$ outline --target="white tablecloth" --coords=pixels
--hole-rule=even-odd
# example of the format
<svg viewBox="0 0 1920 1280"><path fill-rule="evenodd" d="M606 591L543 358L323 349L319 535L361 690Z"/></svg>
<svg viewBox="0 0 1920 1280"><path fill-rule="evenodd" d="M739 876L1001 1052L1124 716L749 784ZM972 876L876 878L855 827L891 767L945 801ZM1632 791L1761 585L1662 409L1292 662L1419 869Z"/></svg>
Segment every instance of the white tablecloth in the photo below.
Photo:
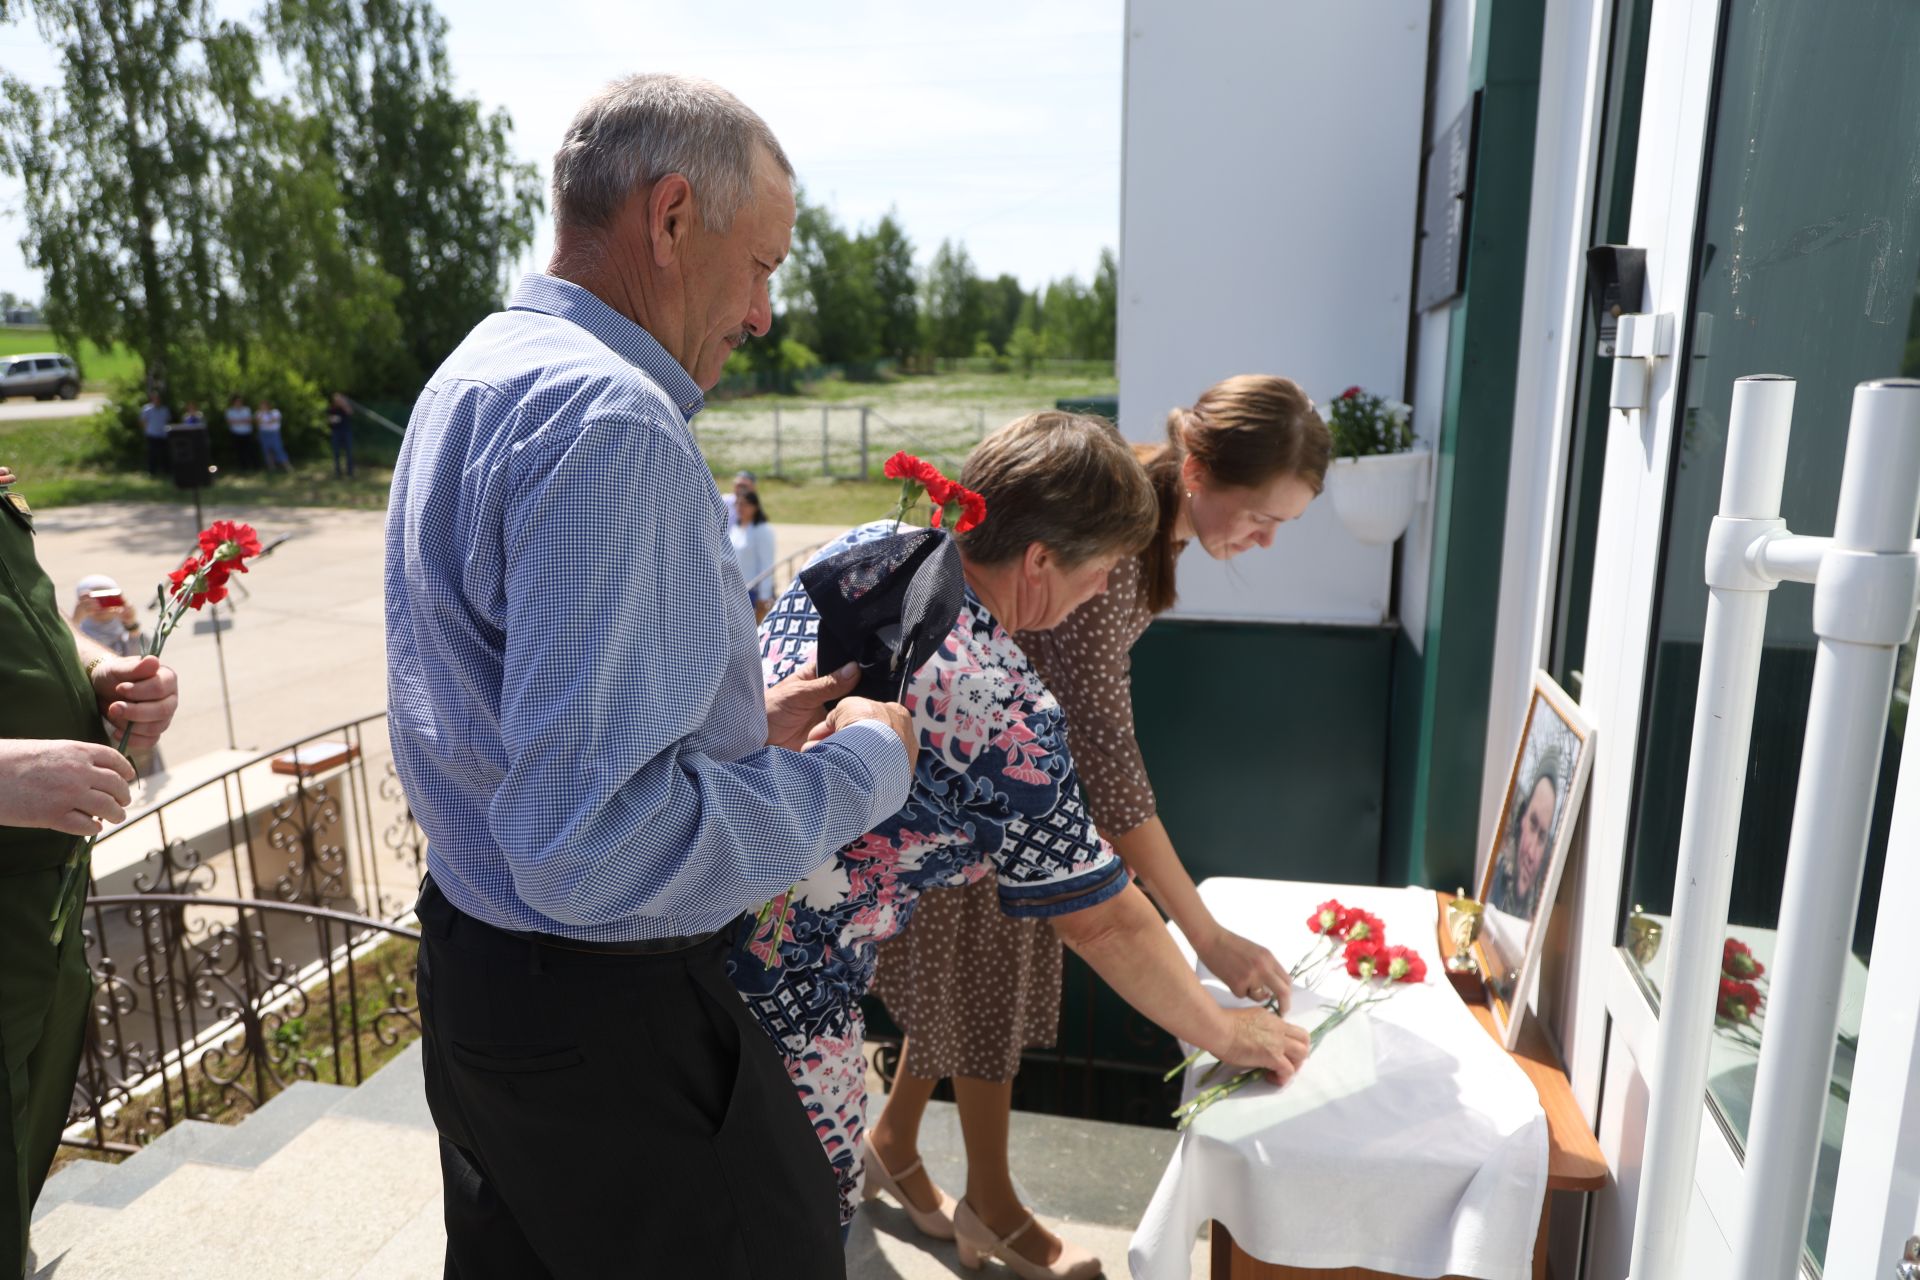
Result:
<svg viewBox="0 0 1920 1280"><path fill-rule="evenodd" d="M1211 1218L1224 1223L1241 1249L1263 1261L1309 1268L1363 1267L1411 1276L1458 1275L1492 1280L1527 1280L1547 1179L1548 1127L1530 1080L1481 1027L1445 979L1435 938L1436 904L1431 891L1218 878L1200 885L1201 896L1224 926L1260 942L1291 967L1314 942L1304 923L1314 907L1331 896L1381 916L1390 942L1415 947L1428 961L1428 979L1351 1018L1327 1037L1287 1087L1255 1083L1205 1111L1185 1133L1131 1242L1130 1261L1135 1280L1187 1280L1195 1232ZM1352 981L1336 963L1307 990L1296 989L1291 1019L1310 1027L1337 1003ZM1203 971L1202 978L1223 1004L1243 1004Z"/></svg>

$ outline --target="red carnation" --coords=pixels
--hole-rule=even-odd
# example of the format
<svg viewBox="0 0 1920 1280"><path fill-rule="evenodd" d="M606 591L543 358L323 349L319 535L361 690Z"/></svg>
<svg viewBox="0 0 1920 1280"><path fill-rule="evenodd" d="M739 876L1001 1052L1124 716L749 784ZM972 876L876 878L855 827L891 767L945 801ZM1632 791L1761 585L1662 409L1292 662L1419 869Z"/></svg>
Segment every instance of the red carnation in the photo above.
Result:
<svg viewBox="0 0 1920 1280"><path fill-rule="evenodd" d="M1426 964L1418 952L1406 947L1397 945L1383 949L1384 973L1393 981L1411 983L1423 982L1426 975Z"/></svg>
<svg viewBox="0 0 1920 1280"><path fill-rule="evenodd" d="M1717 1013L1720 1018L1737 1023L1747 1023L1759 1012L1763 1003L1763 997L1752 983L1723 977L1720 981Z"/></svg>
<svg viewBox="0 0 1920 1280"><path fill-rule="evenodd" d="M1385 946L1385 934L1384 923L1376 916L1358 907L1349 910L1338 928L1339 935L1348 941L1367 940L1381 946Z"/></svg>
<svg viewBox="0 0 1920 1280"><path fill-rule="evenodd" d="M1343 399L1349 399L1354 398L1362 394L1362 389L1359 385L1351 386L1341 393L1338 398Z"/></svg>
<svg viewBox="0 0 1920 1280"><path fill-rule="evenodd" d="M888 459L883 468L883 475L889 478L913 481L931 490L934 485L946 483L946 479L938 469L931 464L913 455L900 451Z"/></svg>
<svg viewBox="0 0 1920 1280"><path fill-rule="evenodd" d="M893 517L897 523L916 500L919 491L924 491L933 508L932 525L941 525L941 509L956 504L962 509L957 513L956 532L964 532L978 524L986 516L984 499L942 474L936 466L901 450L889 458L883 466L883 476L903 481L901 498Z"/></svg>
<svg viewBox="0 0 1920 1280"><path fill-rule="evenodd" d="M1345 967L1349 975L1357 978L1368 979L1384 968L1384 948L1376 941L1364 937L1347 942L1344 952Z"/></svg>
<svg viewBox="0 0 1920 1280"><path fill-rule="evenodd" d="M1723 948L1723 973L1730 978L1745 980L1757 979L1765 973L1765 967L1753 957L1749 946L1735 939L1730 938L1725 941Z"/></svg>
<svg viewBox="0 0 1920 1280"><path fill-rule="evenodd" d="M261 546L257 533L253 527L244 523L219 519L200 532L198 539L201 550L208 557L230 564L240 572L245 572L244 559L261 554Z"/></svg>
<svg viewBox="0 0 1920 1280"><path fill-rule="evenodd" d="M986 517L986 503L981 495L957 483L945 481L942 477L942 484L947 486L948 490L944 495L930 493L935 503L931 521L932 527L942 527L944 509L955 504L960 508L953 532L964 533L978 526Z"/></svg>
<svg viewBox="0 0 1920 1280"><path fill-rule="evenodd" d="M1347 916L1349 910L1336 900L1328 900L1320 905L1308 919L1307 926L1312 933L1319 935L1337 932L1340 924Z"/></svg>
<svg viewBox="0 0 1920 1280"><path fill-rule="evenodd" d="M189 592L188 606L197 610L207 603L217 603L225 599L227 594L226 586L230 570L225 562L206 560L190 555L179 568L168 574L172 587L171 594L177 599Z"/></svg>

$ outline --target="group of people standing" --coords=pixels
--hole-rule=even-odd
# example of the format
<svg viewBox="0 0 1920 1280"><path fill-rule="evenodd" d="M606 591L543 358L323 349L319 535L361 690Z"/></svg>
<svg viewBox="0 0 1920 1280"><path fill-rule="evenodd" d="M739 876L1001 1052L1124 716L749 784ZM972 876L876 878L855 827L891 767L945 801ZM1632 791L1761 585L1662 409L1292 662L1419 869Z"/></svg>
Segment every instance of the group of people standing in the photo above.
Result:
<svg viewBox="0 0 1920 1280"><path fill-rule="evenodd" d="M251 407L240 394L231 395L223 416L235 462L240 471L261 470L291 472L292 466L284 441L282 412L271 399L261 399ZM172 466L168 432L180 429L206 430L207 422L198 401L186 401L178 421L158 389L153 389L139 414L146 451L146 464L149 475L164 476ZM354 475L353 436L354 403L342 392L334 392L328 400L326 413L336 478Z"/></svg>
<svg viewBox="0 0 1920 1280"><path fill-rule="evenodd" d="M761 118L718 85L653 74L614 82L578 112L553 162L554 256L432 376L416 405L394 477L387 532L386 593L390 725L398 774L429 842L419 973L428 1101L440 1132L449 1276L843 1277L845 1235L861 1197L891 1194L929 1237L953 1240L965 1266L995 1256L1022 1277L1090 1277L1099 1262L1038 1225L1013 1188L1006 1147L1011 1078L1023 1046L1052 1039L1063 941L1139 1011L1181 1039L1284 1083L1307 1056L1306 1032L1284 1020L1289 976L1269 952L1211 920L1158 817L1133 731L1126 653L1154 615L1174 601L1177 558L1192 543L1221 560L1267 544L1320 491L1331 443L1311 400L1282 377L1233 377L1169 417L1165 444L1136 453L1107 422L1059 411L1027 415L995 431L967 458L960 481L986 499L987 519L955 537L965 588L950 632L889 703L851 696L860 669L817 670L818 611L795 585L760 619L737 548L764 515L746 475L723 502L688 426L732 351L770 325L769 278L788 254L795 215L792 164ZM929 1183L916 1155L919 1118L937 1077L954 1077L970 1165L959 1201ZM887 1112L867 1131L860 997L876 984L909 1038ZM1246 1005L1223 1008L1182 958L1149 892ZM888 536L885 521L850 531L826 555Z"/></svg>

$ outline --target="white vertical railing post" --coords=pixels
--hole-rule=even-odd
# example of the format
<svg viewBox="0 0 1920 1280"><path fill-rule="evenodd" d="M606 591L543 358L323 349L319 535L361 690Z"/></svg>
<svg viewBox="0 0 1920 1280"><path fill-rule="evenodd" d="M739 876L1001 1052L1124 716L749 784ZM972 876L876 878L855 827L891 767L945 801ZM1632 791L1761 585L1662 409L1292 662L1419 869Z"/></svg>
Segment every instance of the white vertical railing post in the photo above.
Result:
<svg viewBox="0 0 1920 1280"><path fill-rule="evenodd" d="M1705 575L1710 591L1678 854L1672 919L1667 932L1667 981L1661 996L1657 1057L1651 1065L1650 1098L1630 1273L1634 1280L1679 1280L1698 1145L1735 851L1769 594L1777 582L1751 566L1745 549L1783 528L1779 515L1795 387L1791 378L1760 376L1738 379L1734 386L1720 508L1709 541Z"/></svg>
<svg viewBox="0 0 1920 1280"><path fill-rule="evenodd" d="M1736 1268L1743 1280L1797 1277L1823 1129L1842 987L1858 904L1897 652L1912 630L1920 568L1912 546L1920 512L1920 380L1869 382L1856 387L1833 543L1822 558L1813 601L1818 649L1792 827L1763 1044L1755 1084Z"/></svg>
<svg viewBox="0 0 1920 1280"><path fill-rule="evenodd" d="M1908 1237L1920 1232L1920 1069L1920 987L1897 961L1877 968L1870 977L1861 1011L1861 1032L1850 1085L1854 1101L1849 1105L1823 1273L1837 1277L1893 1275L1891 1260L1900 1258ZM1914 904L1920 901L1920 735L1908 732L1888 833L1875 936L1896 948L1903 946L1914 924Z"/></svg>

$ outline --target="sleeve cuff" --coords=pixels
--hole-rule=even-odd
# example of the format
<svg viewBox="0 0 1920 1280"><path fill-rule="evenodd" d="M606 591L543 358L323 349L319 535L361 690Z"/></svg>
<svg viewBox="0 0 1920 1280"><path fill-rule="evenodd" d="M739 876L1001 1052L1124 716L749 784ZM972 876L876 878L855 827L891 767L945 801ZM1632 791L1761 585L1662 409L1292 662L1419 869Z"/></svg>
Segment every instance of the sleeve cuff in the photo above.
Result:
<svg viewBox="0 0 1920 1280"><path fill-rule="evenodd" d="M1116 896L1132 882L1124 863L1116 856L1109 853L1107 861L1067 881L1025 885L1000 882L998 893L1002 913L1013 918L1052 918L1091 908Z"/></svg>
<svg viewBox="0 0 1920 1280"><path fill-rule="evenodd" d="M893 730L876 721L862 720L833 733L826 741L845 747L856 755L867 768L874 782L867 828L872 829L904 807L908 798L912 777L905 748Z"/></svg>

